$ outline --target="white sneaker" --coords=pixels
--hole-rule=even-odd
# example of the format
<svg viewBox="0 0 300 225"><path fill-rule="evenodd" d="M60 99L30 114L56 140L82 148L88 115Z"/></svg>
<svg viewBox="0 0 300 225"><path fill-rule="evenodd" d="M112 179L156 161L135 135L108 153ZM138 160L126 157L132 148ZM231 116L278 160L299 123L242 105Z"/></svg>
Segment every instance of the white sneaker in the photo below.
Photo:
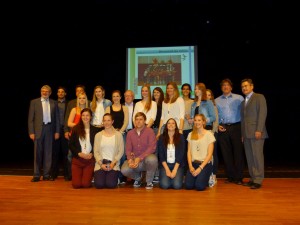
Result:
<svg viewBox="0 0 300 225"><path fill-rule="evenodd" d="M153 183L147 183L146 187L144 188L149 189L153 189Z"/></svg>
<svg viewBox="0 0 300 225"><path fill-rule="evenodd" d="M159 183L159 176L155 176L153 180L153 183Z"/></svg>
<svg viewBox="0 0 300 225"><path fill-rule="evenodd" d="M213 187L216 183L216 175L212 174L211 175L209 179L209 183L208 181L209 184L209 187Z"/></svg>
<svg viewBox="0 0 300 225"><path fill-rule="evenodd" d="M133 186L133 187L138 188L141 186L141 180L135 180Z"/></svg>

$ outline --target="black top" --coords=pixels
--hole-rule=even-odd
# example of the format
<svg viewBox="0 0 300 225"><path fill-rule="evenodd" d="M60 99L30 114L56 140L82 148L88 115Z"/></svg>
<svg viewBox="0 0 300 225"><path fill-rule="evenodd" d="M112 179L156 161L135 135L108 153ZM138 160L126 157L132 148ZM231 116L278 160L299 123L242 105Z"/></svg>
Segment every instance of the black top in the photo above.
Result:
<svg viewBox="0 0 300 225"><path fill-rule="evenodd" d="M116 129L121 129L124 123L124 115L123 106L121 106L121 110L117 111L113 111L113 109L111 105L110 107L110 114L113 116L114 120L113 127Z"/></svg>

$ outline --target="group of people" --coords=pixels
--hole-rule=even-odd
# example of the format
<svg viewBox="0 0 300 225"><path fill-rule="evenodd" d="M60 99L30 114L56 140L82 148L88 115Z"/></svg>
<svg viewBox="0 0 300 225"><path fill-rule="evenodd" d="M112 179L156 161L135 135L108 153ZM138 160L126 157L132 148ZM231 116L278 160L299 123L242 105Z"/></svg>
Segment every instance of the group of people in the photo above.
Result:
<svg viewBox="0 0 300 225"><path fill-rule="evenodd" d="M196 83L195 88L195 98L191 99L191 85L186 83L182 85L180 94L177 83L171 81L166 86L166 93L159 87L155 87L152 94L150 85L144 84L141 89L141 100L135 103L133 91L127 90L124 94L125 103L121 104L122 93L118 90L112 91L112 101L104 98L106 92L102 86L95 86L92 101L88 101L84 86L80 85L76 86L76 99L66 102L66 89L60 86L57 93L58 101L51 99L51 87L45 84L41 89L41 97L31 101L29 111L28 123L29 135L34 142L34 171L32 182L39 182L42 170L43 180L54 180L58 175L58 162L60 151L63 155L64 171L65 180L71 180L73 188L86 188L91 187L93 182L96 188L114 188L132 178L134 187L140 187L145 179L147 189L153 189L153 183L159 183L160 188L167 189L171 188L178 189L184 188L202 191L208 187L212 187L217 183L218 161L217 149L220 148L224 161L226 178L225 183L233 183L256 189L261 187L264 176L264 159L263 152L264 140L268 137L265 125L267 113L267 107L265 97L261 94L253 93L254 85L251 79L245 79L241 81L241 88L245 97L232 93L232 82L228 79L223 79L221 83L222 95L215 99L211 90L206 88L205 83ZM243 180L244 161L246 155L250 179L245 184Z"/></svg>

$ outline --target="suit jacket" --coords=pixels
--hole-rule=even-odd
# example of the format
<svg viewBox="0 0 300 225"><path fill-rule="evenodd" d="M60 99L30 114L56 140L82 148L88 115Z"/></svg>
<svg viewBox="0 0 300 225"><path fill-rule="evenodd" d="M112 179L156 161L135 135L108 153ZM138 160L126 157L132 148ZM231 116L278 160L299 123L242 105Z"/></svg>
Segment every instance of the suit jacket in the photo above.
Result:
<svg viewBox="0 0 300 225"><path fill-rule="evenodd" d="M176 145L175 146L175 163L179 163L179 167L184 167L185 165L185 156L186 152L185 147L185 140L183 135L181 133L180 136L180 142ZM157 143L158 152L159 166L159 167L163 167L162 164L163 161L167 162L167 148L164 144L164 140L163 135L160 135L159 139Z"/></svg>
<svg viewBox="0 0 300 225"><path fill-rule="evenodd" d="M133 114L135 106L135 104L137 103L133 102L133 109L131 117L132 117L132 129L136 128L135 127L133 121L134 121ZM129 114L129 110L128 112L128 116L131 116ZM127 106L125 105L127 104L123 103L124 106ZM126 128L127 128L127 127L126 126Z"/></svg>
<svg viewBox="0 0 300 225"><path fill-rule="evenodd" d="M35 134L35 138L40 138L42 132L43 126L43 109L42 105L41 98L37 98L32 100L31 99L28 117L28 130L29 134ZM51 120L52 134L50 135L54 135L54 133L60 133L59 116L57 101L54 100L49 98L50 108Z"/></svg>
<svg viewBox="0 0 300 225"><path fill-rule="evenodd" d="M78 153L82 152L81 145L80 146L79 136L76 132L72 132L72 134L70 138L69 145L69 149L71 150L73 158L74 157L79 158ZM92 148L91 154L92 152L94 155L94 141L95 135L102 129L90 125L90 141Z"/></svg>
<svg viewBox="0 0 300 225"><path fill-rule="evenodd" d="M268 138L268 136L265 124L266 123L267 111L267 107L266 100L263 94L253 93L250 99L248 101L246 106L245 103L245 99L241 104L241 123L242 137L247 138L255 138L255 132L258 131L264 132L262 134L262 138Z"/></svg>

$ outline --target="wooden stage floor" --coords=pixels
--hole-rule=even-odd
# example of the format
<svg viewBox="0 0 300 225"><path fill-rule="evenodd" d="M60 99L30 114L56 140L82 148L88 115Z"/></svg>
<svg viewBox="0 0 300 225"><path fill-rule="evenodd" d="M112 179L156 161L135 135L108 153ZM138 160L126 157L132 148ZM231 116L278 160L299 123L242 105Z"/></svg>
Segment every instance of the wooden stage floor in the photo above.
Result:
<svg viewBox="0 0 300 225"><path fill-rule="evenodd" d="M231 224L246 225L250 224L269 225L300 225L300 178L266 178L261 189L253 190L246 187L234 184L224 184L224 178L219 178L217 185L202 192L182 190L163 190L156 186L151 190L147 190L143 187L139 188L133 188L130 182L115 189L104 189L100 190L93 187L88 189L73 189L70 182L65 181L62 176L54 181L42 181L35 183L30 182L31 176L0 175L0 224L36 225L51 224L63 225L78 224L117 224L164 224L181 224L185 225L194 224L217 224L224 225Z"/></svg>

